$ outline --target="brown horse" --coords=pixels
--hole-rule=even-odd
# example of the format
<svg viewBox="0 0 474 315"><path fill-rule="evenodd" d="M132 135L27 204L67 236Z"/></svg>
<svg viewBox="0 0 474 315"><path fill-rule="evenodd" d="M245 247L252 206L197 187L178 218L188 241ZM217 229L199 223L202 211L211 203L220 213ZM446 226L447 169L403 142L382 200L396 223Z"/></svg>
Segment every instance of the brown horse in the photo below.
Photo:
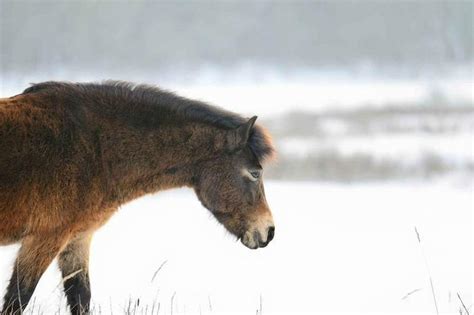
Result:
<svg viewBox="0 0 474 315"><path fill-rule="evenodd" d="M72 313L77 314L88 312L91 297L88 272L89 246L93 233L113 215L119 206L143 195L171 188L185 186L192 187L201 202L227 230L241 240L244 245L253 249L266 246L273 239L275 227L265 197L262 179L262 163L273 155L274 151L268 135L263 128L255 124L256 117L245 119L237 115L203 103L183 98L154 87L118 82L106 82L102 84L81 84L58 82L47 82L31 86L19 95L0 100L0 245L22 242L7 289L1 314L21 313L26 306L42 274L56 256L64 279L65 294Z"/></svg>

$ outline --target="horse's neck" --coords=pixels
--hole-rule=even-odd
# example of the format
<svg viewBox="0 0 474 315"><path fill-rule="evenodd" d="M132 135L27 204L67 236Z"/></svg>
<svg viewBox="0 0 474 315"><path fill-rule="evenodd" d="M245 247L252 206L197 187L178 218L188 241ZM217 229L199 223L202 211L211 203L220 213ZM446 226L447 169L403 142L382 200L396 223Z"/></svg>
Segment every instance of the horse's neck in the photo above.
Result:
<svg viewBox="0 0 474 315"><path fill-rule="evenodd" d="M165 124L152 130L144 130L133 127L111 125L105 129L105 133L102 137L101 142L104 171L112 198L124 202L148 193L171 188L191 185L193 174L200 161L207 159L214 155L214 144L220 135L218 130L204 125L193 123L187 123L180 126L173 124Z"/></svg>

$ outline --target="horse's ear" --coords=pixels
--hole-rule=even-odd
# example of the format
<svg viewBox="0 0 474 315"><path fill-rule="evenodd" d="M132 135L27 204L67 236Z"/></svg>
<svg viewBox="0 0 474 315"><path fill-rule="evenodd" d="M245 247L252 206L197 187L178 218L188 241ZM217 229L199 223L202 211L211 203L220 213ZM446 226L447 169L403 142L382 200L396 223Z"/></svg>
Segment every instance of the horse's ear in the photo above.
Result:
<svg viewBox="0 0 474 315"><path fill-rule="evenodd" d="M254 116L251 118L245 123L236 129L239 134L239 136L241 143L241 145L245 145L248 142L250 135L251 130L254 125L257 118L257 116Z"/></svg>
<svg viewBox="0 0 474 315"><path fill-rule="evenodd" d="M253 117L248 120L248 121L237 128L231 131L231 136L230 134L228 145L229 143L229 149L234 149L245 146L246 145L249 139L252 128L254 125L257 118L257 116L253 116Z"/></svg>

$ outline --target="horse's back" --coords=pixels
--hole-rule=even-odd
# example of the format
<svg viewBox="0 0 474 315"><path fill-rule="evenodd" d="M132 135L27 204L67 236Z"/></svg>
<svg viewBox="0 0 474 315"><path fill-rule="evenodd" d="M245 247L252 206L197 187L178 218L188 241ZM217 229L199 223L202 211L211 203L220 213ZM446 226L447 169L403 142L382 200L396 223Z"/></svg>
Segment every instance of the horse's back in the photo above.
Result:
<svg viewBox="0 0 474 315"><path fill-rule="evenodd" d="M10 237L26 226L35 224L35 217L53 217L58 218L65 215L69 211L73 211L70 206L87 195L88 183L92 181L90 169L94 163L94 155L83 148L93 146L77 125L82 123L74 118L63 100L43 96L39 93L31 93L0 100L0 221L4 222L0 229L0 245L2 241L2 231L9 225L10 231L3 231L4 236L10 233ZM42 223L49 221L41 219Z"/></svg>

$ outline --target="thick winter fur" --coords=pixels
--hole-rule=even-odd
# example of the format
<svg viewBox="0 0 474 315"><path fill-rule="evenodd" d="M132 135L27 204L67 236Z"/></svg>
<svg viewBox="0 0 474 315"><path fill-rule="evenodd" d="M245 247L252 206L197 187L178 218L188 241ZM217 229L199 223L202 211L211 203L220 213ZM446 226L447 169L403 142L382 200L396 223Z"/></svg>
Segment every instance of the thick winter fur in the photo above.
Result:
<svg viewBox="0 0 474 315"><path fill-rule="evenodd" d="M273 150L268 133L248 119L203 103L183 98L154 87L118 82L108 82L101 84L79 84L59 82L46 82L31 86L20 95L0 100L0 245L22 242L5 298L2 314L21 312L27 304L41 275L54 258L59 255L59 265L63 276L66 295L73 315L88 311L90 296L88 268L89 246L93 232L106 222L120 205L148 193L175 187L186 186L194 188L200 200L230 232L241 238L246 246L253 248L265 246L273 237L273 224L265 197L261 180L254 183L241 176L241 168L259 170L263 161L272 157ZM252 240L243 239L245 235L267 234Z"/></svg>

